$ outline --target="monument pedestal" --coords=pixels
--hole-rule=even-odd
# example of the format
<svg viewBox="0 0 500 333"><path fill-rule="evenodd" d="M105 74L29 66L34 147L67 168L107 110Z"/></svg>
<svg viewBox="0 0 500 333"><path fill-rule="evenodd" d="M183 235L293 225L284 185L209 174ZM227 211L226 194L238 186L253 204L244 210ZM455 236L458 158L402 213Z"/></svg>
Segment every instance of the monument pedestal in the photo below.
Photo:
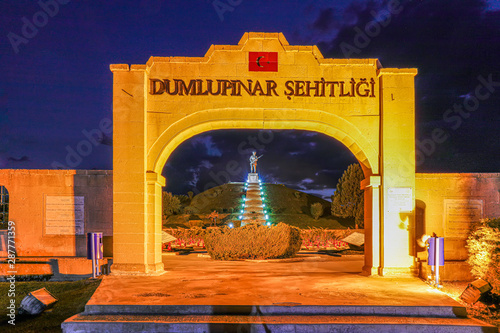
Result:
<svg viewBox="0 0 500 333"><path fill-rule="evenodd" d="M259 180L258 173L249 173L248 176L247 182L250 183L258 183Z"/></svg>

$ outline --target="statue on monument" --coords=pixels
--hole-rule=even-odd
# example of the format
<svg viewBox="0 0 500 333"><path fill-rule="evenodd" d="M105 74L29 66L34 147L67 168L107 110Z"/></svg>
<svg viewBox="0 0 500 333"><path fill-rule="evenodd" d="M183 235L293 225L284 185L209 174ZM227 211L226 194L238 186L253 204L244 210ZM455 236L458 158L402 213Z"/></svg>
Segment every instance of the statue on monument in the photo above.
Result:
<svg viewBox="0 0 500 333"><path fill-rule="evenodd" d="M251 173L256 173L257 165L257 161L264 155L258 156L256 155L256 151L253 151L253 154L249 157Z"/></svg>

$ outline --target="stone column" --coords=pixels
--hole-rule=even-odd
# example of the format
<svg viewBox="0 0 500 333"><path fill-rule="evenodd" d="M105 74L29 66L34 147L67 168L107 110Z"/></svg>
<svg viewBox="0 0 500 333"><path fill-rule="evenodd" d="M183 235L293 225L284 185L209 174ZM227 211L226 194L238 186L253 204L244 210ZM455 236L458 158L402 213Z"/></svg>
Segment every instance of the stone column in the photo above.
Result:
<svg viewBox="0 0 500 333"><path fill-rule="evenodd" d="M163 176L152 171L148 171L146 174L147 188L147 236L146 240L147 252L147 266L148 272L157 273L162 273L164 266L162 262L162 187L166 184L165 179Z"/></svg>
<svg viewBox="0 0 500 333"><path fill-rule="evenodd" d="M381 259L380 242L380 185L381 177L378 175L373 175L361 182L361 187L364 191L364 199L365 205L364 209L365 241L365 264L362 270L369 275L374 275L379 273Z"/></svg>
<svg viewBox="0 0 500 333"><path fill-rule="evenodd" d="M146 80L145 65L135 65L117 64L110 67L113 74L113 257L112 274L153 274L162 273L161 254L156 253L162 249L157 249L156 228L161 228L161 220L157 227L148 217L148 209L147 203L150 195L161 197L161 178L146 172L147 141L146 90ZM155 215L154 210L149 209Z"/></svg>
<svg viewBox="0 0 500 333"><path fill-rule="evenodd" d="M381 258L379 275L411 275L415 261L411 254L410 241L411 229L413 225L415 201L415 98L414 77L417 73L416 69L396 69L387 68L379 70L380 84L380 105L381 119L380 126L381 134L380 171L381 177Z"/></svg>

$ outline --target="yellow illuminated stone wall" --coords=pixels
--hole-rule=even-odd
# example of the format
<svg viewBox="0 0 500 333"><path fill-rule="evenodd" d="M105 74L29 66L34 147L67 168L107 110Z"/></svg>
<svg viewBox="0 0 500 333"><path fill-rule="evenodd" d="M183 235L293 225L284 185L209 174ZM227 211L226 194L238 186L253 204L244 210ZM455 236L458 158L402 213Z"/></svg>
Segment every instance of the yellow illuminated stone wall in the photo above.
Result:
<svg viewBox="0 0 500 333"><path fill-rule="evenodd" d="M466 237L472 223L482 218L495 218L500 217L500 174L496 173L487 174L483 173L416 173L416 186L417 190L416 203L419 212L417 220L418 237L422 234L430 234L435 233L440 237L445 237L445 261L467 260L467 250L465 246ZM420 251L417 256L423 260L427 260L425 251Z"/></svg>
<svg viewBox="0 0 500 333"><path fill-rule="evenodd" d="M114 142L113 155L113 194L114 272L118 274L161 274L164 269L161 259L161 188L167 181L160 174L171 153L184 141L200 133L221 129L288 129L307 130L326 134L342 142L358 159L367 178L362 185L365 190L367 243L365 270L371 273L387 274L393 272L407 273L414 263L410 237L414 232L414 197L415 187L414 78L417 69L400 69L382 68L377 59L325 59L316 46L291 46L281 33L246 33L237 45L212 45L204 57L151 57L145 65L115 64L110 67L114 77L113 86ZM250 71L251 52L276 52L278 60L277 71Z"/></svg>
<svg viewBox="0 0 500 333"><path fill-rule="evenodd" d="M103 232L104 256L112 256L112 177L112 171L100 170L46 170L0 169L0 186L5 186L9 193L9 220L14 222L15 244L17 256L87 256L86 237L86 232ZM47 197L69 199L76 197L82 199L79 212L82 214L78 216L71 214L71 207L61 208L50 204ZM7 240L0 237L0 253L8 247ZM77 226L79 221L84 229L76 230L71 225Z"/></svg>
<svg viewBox="0 0 500 333"><path fill-rule="evenodd" d="M482 218L500 218L500 173L416 173L416 239L425 234L430 235L435 232L438 237L444 237L445 264L442 270L441 275L443 280L459 281L460 280L469 281L474 279L470 272L470 268L466 262L468 254L465 244L468 233L473 224ZM430 273L430 269L427 265L427 250L414 244L421 267L420 275L425 279Z"/></svg>

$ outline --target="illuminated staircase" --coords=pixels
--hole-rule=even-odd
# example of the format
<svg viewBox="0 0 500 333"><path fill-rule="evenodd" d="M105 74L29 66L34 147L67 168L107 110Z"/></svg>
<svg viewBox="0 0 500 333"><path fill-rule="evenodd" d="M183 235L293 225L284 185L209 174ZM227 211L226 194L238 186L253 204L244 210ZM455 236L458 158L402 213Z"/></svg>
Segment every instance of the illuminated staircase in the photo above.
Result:
<svg viewBox="0 0 500 333"><path fill-rule="evenodd" d="M265 201L263 189L261 182L258 177L258 173L249 173L247 182L245 184L245 189L246 191L244 199L244 203L242 205L242 211L240 216L241 224L242 226L249 223L260 223L265 224L267 220L266 217L267 217L265 209Z"/></svg>

